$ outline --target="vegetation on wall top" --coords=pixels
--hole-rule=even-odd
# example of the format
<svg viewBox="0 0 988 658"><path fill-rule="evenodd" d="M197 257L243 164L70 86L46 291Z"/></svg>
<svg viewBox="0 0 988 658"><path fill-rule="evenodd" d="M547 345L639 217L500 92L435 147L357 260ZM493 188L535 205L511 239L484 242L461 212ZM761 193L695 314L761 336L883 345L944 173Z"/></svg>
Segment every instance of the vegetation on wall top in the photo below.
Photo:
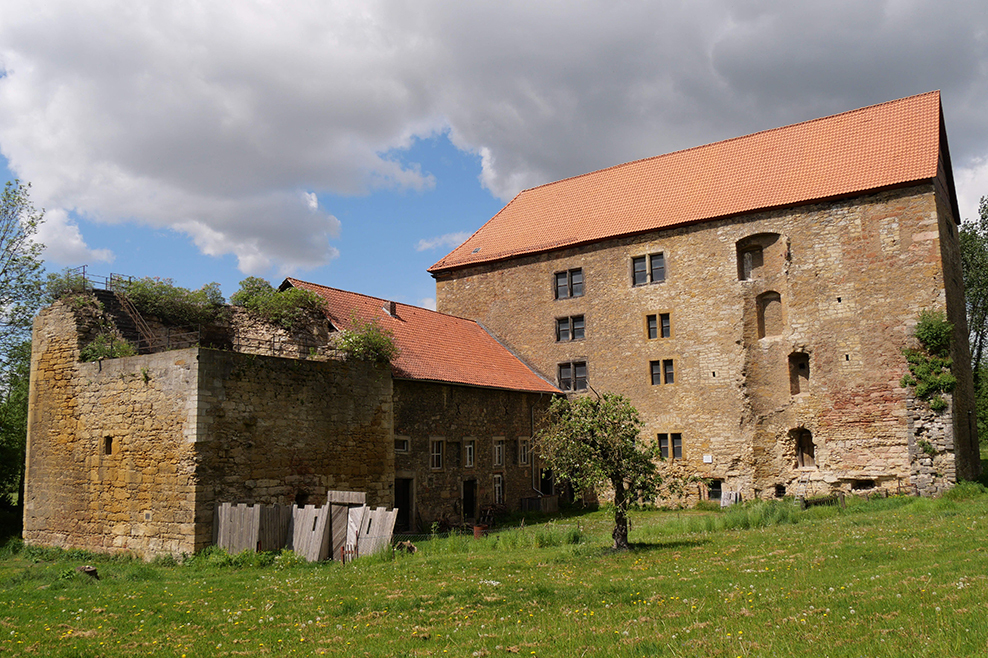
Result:
<svg viewBox="0 0 988 658"><path fill-rule="evenodd" d="M394 341L392 332L383 327L375 320L364 322L357 318L354 313L351 317L351 329L340 332L336 340L336 348L352 358L384 363L391 362L400 355L400 351Z"/></svg>
<svg viewBox="0 0 988 658"><path fill-rule="evenodd" d="M163 279L146 277L125 282L122 291L142 315L153 315L166 324L189 326L207 325L216 322L221 316L225 302L218 283L210 283L197 290L191 290L175 285L171 279Z"/></svg>
<svg viewBox="0 0 988 658"><path fill-rule="evenodd" d="M240 289L231 296L231 303L244 308L270 322L289 329L304 319L310 311L322 311L326 305L316 293L299 288L291 287L281 291L277 290L267 281L258 277L248 277L240 282Z"/></svg>

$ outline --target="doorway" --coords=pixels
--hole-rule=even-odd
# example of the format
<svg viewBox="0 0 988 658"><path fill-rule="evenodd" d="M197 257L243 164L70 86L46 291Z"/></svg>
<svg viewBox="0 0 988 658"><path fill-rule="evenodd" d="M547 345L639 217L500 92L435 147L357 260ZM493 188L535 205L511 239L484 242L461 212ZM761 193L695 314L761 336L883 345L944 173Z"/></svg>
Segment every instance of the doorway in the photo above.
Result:
<svg viewBox="0 0 988 658"><path fill-rule="evenodd" d="M395 499L394 506L397 511L395 523L395 531L400 532L411 532L412 528L413 486L413 479L409 478L395 478Z"/></svg>
<svg viewBox="0 0 988 658"><path fill-rule="evenodd" d="M462 505L464 521L476 519L477 503L477 481L473 479L463 481L463 492Z"/></svg>

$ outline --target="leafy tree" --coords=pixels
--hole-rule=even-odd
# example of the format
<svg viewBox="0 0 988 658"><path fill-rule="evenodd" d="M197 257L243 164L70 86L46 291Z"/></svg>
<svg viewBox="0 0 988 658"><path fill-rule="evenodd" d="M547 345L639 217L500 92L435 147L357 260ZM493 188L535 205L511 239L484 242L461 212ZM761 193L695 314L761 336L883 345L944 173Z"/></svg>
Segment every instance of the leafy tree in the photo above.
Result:
<svg viewBox="0 0 988 658"><path fill-rule="evenodd" d="M23 474L24 474L31 346L30 341L24 341L16 345L7 356L7 366L0 374L0 446L0 504L13 502L15 498L20 502L23 489Z"/></svg>
<svg viewBox="0 0 988 658"><path fill-rule="evenodd" d="M606 393L602 395L555 399L550 406L542 427L535 437L535 449L545 463L561 481L569 481L578 489L602 493L609 487L613 492L615 510L614 549L621 550L629 549L627 515L629 507L636 502L651 503L657 498L663 481L654 462L659 457L656 444L642 445L639 436L643 424L636 410L627 399L617 394Z"/></svg>
<svg viewBox="0 0 988 658"><path fill-rule="evenodd" d="M988 347L988 197L982 197L979 206L979 216L977 220L964 222L960 231L960 243L971 354L975 388L978 430L979 437L988 441L988 364L985 359L985 352Z"/></svg>
<svg viewBox="0 0 988 658"><path fill-rule="evenodd" d="M0 202L0 369L5 369L17 359L16 349L29 335L33 318L42 303L44 287L43 266L41 256L43 245L35 241L34 237L43 219L43 211L37 211L30 202L28 185L15 181L6 183Z"/></svg>

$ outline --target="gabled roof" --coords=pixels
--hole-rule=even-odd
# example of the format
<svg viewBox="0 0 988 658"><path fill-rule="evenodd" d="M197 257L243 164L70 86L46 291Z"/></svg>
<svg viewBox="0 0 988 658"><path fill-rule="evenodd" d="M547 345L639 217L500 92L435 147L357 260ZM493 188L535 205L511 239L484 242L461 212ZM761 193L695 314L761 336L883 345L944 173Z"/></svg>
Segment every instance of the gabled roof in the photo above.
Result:
<svg viewBox="0 0 988 658"><path fill-rule="evenodd" d="M374 320L383 328L391 332L401 355L392 363L392 374L397 379L423 380L511 390L547 393L560 393L559 389L538 375L484 329L477 322L410 305L395 303L395 317L389 314L389 301L294 279L288 277L282 287L289 285L315 292L326 302L326 314L337 329L351 329L353 316L364 323Z"/></svg>
<svg viewBox="0 0 988 658"><path fill-rule="evenodd" d="M942 129L940 94L936 91L853 111L624 164L522 191L471 237L428 270L433 274L460 267L755 211L853 195L932 179L936 176Z"/></svg>

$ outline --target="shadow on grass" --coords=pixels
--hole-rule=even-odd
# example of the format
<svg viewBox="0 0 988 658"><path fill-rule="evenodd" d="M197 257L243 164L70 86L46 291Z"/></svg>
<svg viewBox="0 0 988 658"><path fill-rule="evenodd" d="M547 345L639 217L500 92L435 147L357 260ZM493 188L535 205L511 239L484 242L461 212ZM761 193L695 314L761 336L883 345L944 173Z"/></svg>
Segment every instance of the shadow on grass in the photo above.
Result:
<svg viewBox="0 0 988 658"><path fill-rule="evenodd" d="M712 542L708 539L691 539L687 540L662 541L656 542L630 542L630 550L633 552L643 552L687 548L693 548L706 545Z"/></svg>

